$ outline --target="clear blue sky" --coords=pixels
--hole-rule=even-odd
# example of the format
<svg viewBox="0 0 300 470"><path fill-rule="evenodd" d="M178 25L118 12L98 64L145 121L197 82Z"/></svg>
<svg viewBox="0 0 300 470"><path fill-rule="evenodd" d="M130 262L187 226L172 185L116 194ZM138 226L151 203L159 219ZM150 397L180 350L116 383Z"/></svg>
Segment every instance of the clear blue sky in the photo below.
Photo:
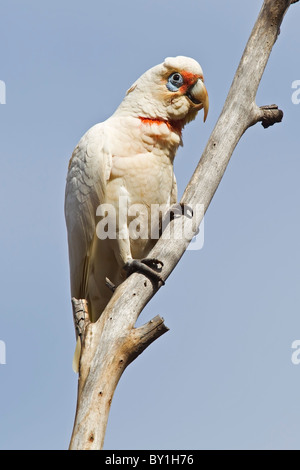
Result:
<svg viewBox="0 0 300 470"><path fill-rule="evenodd" d="M0 105L1 205L1 298L0 339L6 345L6 365L0 363L0 449L67 449L72 429L76 400L77 376L72 372L71 365L75 342L70 302L67 248L63 210L65 179L69 157L81 136L90 126L109 117L119 104L128 88L145 70L163 61L166 56L187 55L197 59L202 65L210 98L210 112L205 126L200 117L184 130L184 145L176 157L175 169L181 194L194 169L221 110L246 41L262 4L262 0L171 1L163 0L57 1L30 1L4 0L1 5L1 79L6 85L6 105ZM114 397L105 440L105 449L300 449L300 411L299 404L300 366L292 364L292 342L300 338L300 223L299 219L300 185L299 127L300 106L292 103L292 81L300 80L299 45L300 4L294 4L286 16L259 89L257 100L258 105L277 103L285 112L283 122L265 131L260 124L248 130L238 145L205 219L205 242L202 250L187 252L168 281L142 313L139 324L160 313L171 330L150 346L123 374Z"/></svg>

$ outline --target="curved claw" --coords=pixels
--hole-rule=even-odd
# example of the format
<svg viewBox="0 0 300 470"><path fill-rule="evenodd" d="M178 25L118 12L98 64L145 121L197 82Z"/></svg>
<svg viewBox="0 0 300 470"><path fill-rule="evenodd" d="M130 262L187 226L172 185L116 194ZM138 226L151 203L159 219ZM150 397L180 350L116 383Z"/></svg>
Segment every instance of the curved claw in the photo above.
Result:
<svg viewBox="0 0 300 470"><path fill-rule="evenodd" d="M163 263L155 258L146 258L141 260L135 259L129 261L125 264L123 268L127 273L127 277L131 275L132 273L137 272L141 273L148 277L148 278L156 283L160 282L163 286L165 283L161 276L158 274L162 271Z"/></svg>
<svg viewBox="0 0 300 470"><path fill-rule="evenodd" d="M193 216L193 210L188 204L182 203L179 203L172 205L169 210L170 216L170 220L174 219L175 216L181 216L183 215L187 217L188 218L192 218Z"/></svg>
<svg viewBox="0 0 300 470"><path fill-rule="evenodd" d="M164 265L165 264L161 261L155 258L145 258L140 260L141 262L142 263L150 267L151 267L157 271L161 272L162 268Z"/></svg>

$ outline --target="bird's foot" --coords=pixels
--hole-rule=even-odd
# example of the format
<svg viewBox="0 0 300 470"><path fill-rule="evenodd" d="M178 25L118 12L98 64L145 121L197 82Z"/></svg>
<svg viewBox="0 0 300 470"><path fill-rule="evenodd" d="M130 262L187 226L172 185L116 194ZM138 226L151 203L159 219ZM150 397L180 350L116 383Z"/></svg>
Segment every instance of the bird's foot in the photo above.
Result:
<svg viewBox="0 0 300 470"><path fill-rule="evenodd" d="M193 211L191 207L187 204L183 203L180 202L180 203L173 204L169 209L167 213L167 216L169 213L170 217L170 221L174 219L177 216L181 216L183 215L187 217L188 218L192 218L193 216Z"/></svg>
<svg viewBox="0 0 300 470"><path fill-rule="evenodd" d="M152 258L146 258L144 259L133 259L125 264L123 268L127 272L127 277L131 275L132 273L137 272L141 273L148 277L151 280L158 284L161 283L163 286L165 283L159 273L161 272L163 266L163 262L159 261L158 259Z"/></svg>
<svg viewBox="0 0 300 470"><path fill-rule="evenodd" d="M177 217L184 216L190 219L194 216L192 208L188 205L180 202L180 203L173 204L168 210L164 216L160 226L160 232L159 230L160 237L170 222L176 218Z"/></svg>

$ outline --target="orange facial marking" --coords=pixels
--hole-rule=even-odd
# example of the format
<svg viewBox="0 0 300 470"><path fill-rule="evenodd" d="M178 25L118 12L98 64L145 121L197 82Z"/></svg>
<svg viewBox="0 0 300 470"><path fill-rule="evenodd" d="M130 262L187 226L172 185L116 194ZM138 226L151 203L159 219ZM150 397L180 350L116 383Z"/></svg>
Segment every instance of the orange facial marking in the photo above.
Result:
<svg viewBox="0 0 300 470"><path fill-rule="evenodd" d="M185 93L188 89L189 88L200 78L203 80L203 76L198 74L194 74L190 72L186 71L182 71L180 72L183 78L184 82L184 83L179 89L181 93Z"/></svg>

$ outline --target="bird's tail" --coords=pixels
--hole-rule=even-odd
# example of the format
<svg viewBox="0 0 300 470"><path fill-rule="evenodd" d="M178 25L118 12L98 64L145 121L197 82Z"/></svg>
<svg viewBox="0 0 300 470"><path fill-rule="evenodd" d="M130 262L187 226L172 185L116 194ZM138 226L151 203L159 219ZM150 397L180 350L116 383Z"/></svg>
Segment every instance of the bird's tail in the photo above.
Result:
<svg viewBox="0 0 300 470"><path fill-rule="evenodd" d="M81 352L81 341L79 336L77 339L76 346L73 358L72 367L74 372L77 373L79 372L79 364Z"/></svg>

